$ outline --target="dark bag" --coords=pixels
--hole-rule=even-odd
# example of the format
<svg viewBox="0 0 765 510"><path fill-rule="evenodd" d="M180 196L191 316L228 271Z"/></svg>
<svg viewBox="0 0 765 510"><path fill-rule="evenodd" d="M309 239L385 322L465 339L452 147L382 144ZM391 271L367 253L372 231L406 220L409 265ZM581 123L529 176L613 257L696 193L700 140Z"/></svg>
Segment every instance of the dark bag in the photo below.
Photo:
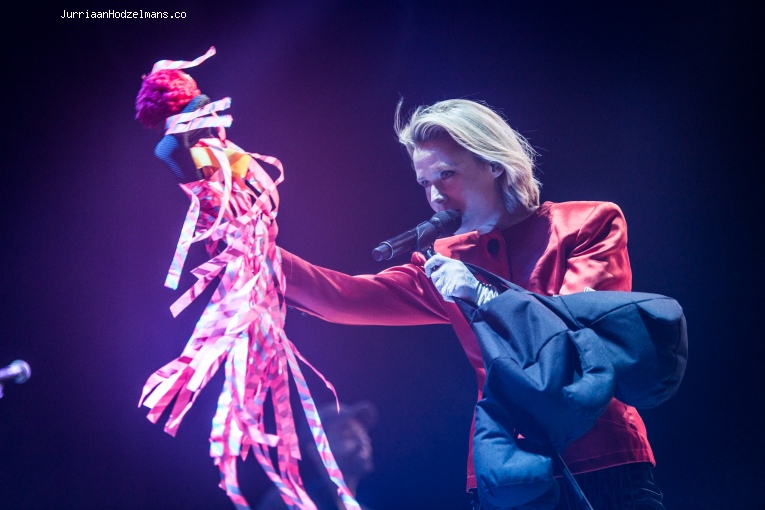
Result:
<svg viewBox="0 0 765 510"><path fill-rule="evenodd" d="M610 291L585 292L564 296L546 297L528 291L478 267L468 265L472 271L502 291L500 295L479 308L460 300L455 300L477 336L486 369L486 381L482 400L477 404L474 455L479 494L483 508L490 509L522 508L531 509L553 508L557 499L557 485L553 477L553 463L566 446L590 429L613 397L629 405L644 408L659 405L675 394L682 379L687 361L687 330L682 308L674 299L656 294ZM523 449L516 442L517 432L525 437Z"/></svg>

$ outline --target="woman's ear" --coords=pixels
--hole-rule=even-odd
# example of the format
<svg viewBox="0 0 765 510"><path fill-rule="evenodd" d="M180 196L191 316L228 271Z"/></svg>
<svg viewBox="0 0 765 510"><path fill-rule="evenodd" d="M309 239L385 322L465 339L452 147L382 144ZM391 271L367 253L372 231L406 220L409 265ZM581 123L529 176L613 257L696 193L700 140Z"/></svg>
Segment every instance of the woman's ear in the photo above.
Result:
<svg viewBox="0 0 765 510"><path fill-rule="evenodd" d="M503 174L504 172L504 167L500 164L495 162L491 162L490 165L490 171L493 177L496 178Z"/></svg>

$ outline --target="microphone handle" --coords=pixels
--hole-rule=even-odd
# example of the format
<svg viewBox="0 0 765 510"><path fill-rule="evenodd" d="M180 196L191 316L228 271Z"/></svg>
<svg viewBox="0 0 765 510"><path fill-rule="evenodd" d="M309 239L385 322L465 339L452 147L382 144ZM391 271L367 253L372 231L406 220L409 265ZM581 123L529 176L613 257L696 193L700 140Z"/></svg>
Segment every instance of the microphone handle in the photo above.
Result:
<svg viewBox="0 0 765 510"><path fill-rule="evenodd" d="M0 383L4 381L12 379L15 383L20 384L26 382L31 374L31 370L29 366L26 362L20 360L16 360L6 367L0 369Z"/></svg>
<svg viewBox="0 0 765 510"><path fill-rule="evenodd" d="M432 257L437 254L437 252L435 252L434 247L431 245L420 251L426 256L427 259L433 258Z"/></svg>
<svg viewBox="0 0 765 510"><path fill-rule="evenodd" d="M373 258L377 261L388 260L402 252L412 250L417 245L418 232L418 228L415 228L408 231L383 242L378 247L373 250Z"/></svg>
<svg viewBox="0 0 765 510"><path fill-rule="evenodd" d="M373 250L373 259L377 261L387 260L403 252L417 250L430 257L434 254L433 247L434 241L445 232L452 233L459 227L461 220L456 211L443 211L433 216L431 220L420 223L415 228L381 243L378 247Z"/></svg>

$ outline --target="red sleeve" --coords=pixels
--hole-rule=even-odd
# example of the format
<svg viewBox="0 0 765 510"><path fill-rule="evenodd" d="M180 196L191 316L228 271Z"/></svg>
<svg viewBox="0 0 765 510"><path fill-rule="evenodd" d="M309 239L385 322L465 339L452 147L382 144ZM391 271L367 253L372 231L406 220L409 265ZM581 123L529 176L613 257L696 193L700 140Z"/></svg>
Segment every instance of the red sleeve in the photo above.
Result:
<svg viewBox="0 0 765 510"><path fill-rule="evenodd" d="M608 290L631 291L632 277L627 248L627 230L626 221L621 210L616 204L605 202L596 205L585 219L576 235L575 240L567 256L566 272L560 294L568 294L582 291L587 287L596 290Z"/></svg>
<svg viewBox="0 0 765 510"><path fill-rule="evenodd" d="M313 265L280 248L283 270L286 280L286 300L289 305L328 321L337 323L355 325L417 325L449 323L443 305L443 299L426 276L421 266L410 264L393 267L374 275L353 276Z"/></svg>

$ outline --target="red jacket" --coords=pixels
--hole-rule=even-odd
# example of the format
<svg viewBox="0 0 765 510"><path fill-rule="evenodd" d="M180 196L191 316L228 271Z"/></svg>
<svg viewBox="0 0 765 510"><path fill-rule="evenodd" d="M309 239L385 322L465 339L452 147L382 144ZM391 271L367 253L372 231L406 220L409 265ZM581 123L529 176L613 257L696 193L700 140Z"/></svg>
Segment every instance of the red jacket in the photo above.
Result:
<svg viewBox="0 0 765 510"><path fill-rule="evenodd" d="M438 253L480 266L533 292L545 295L565 294L583 291L586 286L596 290L631 291L631 272L627 250L627 228L622 212L615 204L599 202L546 203L526 220L507 229L482 235L472 232L438 240L434 246ZM387 269L376 275L351 276L313 265L281 249L288 304L331 322L359 325L414 325L451 323L470 362L476 370L479 398L484 384L485 371L476 337L455 304L444 301L423 270L424 256L415 252L411 263ZM562 457L574 474L635 462L655 463L643 422L635 409L614 399L589 432L568 446ZM472 429L468 462L468 489L476 487L472 455Z"/></svg>

